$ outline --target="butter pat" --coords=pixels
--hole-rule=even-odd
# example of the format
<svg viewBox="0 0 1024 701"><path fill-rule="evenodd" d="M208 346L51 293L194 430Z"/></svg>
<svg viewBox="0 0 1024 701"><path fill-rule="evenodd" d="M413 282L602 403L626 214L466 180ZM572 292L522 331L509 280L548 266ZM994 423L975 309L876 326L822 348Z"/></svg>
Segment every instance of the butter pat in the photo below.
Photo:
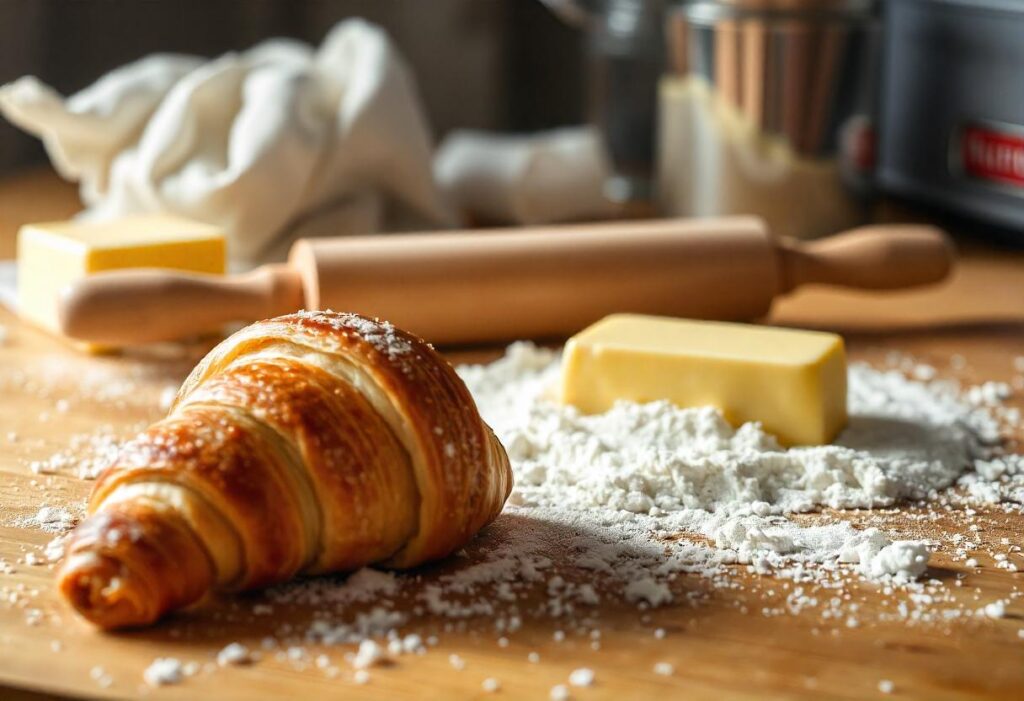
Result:
<svg viewBox="0 0 1024 701"><path fill-rule="evenodd" d="M162 268L204 273L223 274L225 269L225 242L223 232L217 227L177 217L158 215L146 215L105 222L59 222L24 225L19 232L17 245L18 267L18 311L22 317L54 333L59 332L58 305L61 291L71 283L94 273L125 268Z"/></svg>
<svg viewBox="0 0 1024 701"><path fill-rule="evenodd" d="M664 399L682 407L715 406L733 426L757 420L786 446L829 443L846 424L846 365L843 339L836 334L717 322L693 321L625 314L609 316L570 339L565 346L562 373L562 400L586 413L606 412L618 399L642 403Z"/></svg>

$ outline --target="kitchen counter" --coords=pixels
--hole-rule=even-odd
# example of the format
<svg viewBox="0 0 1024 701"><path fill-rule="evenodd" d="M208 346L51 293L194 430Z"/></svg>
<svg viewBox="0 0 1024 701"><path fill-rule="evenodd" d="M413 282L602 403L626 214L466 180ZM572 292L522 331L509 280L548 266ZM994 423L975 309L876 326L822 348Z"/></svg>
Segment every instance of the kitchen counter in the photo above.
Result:
<svg viewBox="0 0 1024 701"><path fill-rule="evenodd" d="M339 650L324 649L345 668L345 675L332 680L312 663L303 671L270 655L255 665L201 673L179 685L150 690L142 686L142 670L160 655L209 663L225 643L243 639L255 647L284 622L308 621L312 611L300 604L275 606L272 617L246 615L259 594L224 600L146 630L101 635L78 620L55 596L50 566L17 564L54 537L38 529L15 526L45 504L81 505L91 484L66 474L34 475L31 462L102 449L110 437L130 433L161 415L160 403L210 345L166 346L119 356L87 357L0 310L7 337L0 350L0 555L15 571L0 575L0 691L2 698L47 698L51 694L104 698L147 693L154 698L313 698L337 695L366 699L484 697L480 682L488 676L502 680L497 698L543 698L575 668L586 666L597 672L594 687L571 690L575 699L646 698L677 695L689 698L859 698L880 696L879 681L892 680L894 697L939 699L1023 697L1024 693L1024 600L1016 599L1002 619L909 624L872 618L894 602L875 585L853 581L845 589L862 606L861 626L823 623L816 611L766 617L761 609L783 606L794 583L740 572L743 588L729 590L709 589L696 576L688 585L707 591L700 606L679 605L661 609L645 622L632 607L612 605L602 611L600 650L592 650L591 640L568 629L563 643L552 640L557 627L550 619L526 619L504 648L486 620L441 636L438 648L373 672L371 684L355 687ZM1024 255L970 243L954 278L939 288L884 296L808 289L778 303L770 319L775 323L837 330L846 336L851 357L883 366L905 353L937 367L939 374L973 384L988 380L1010 381L1018 375L1013 360L1024 355ZM22 222L65 218L78 208L75 192L46 171L0 180L0 258L12 256L15 231ZM1024 574L995 568L988 554L977 555L981 568L966 568L940 547L926 576L949 582L963 574L963 586L950 590L975 608L1023 586ZM887 527L906 536L945 540L957 530L959 519L915 521L913 509L882 510ZM987 545L1024 542L1024 516L994 508L979 510L980 540ZM515 523L503 516L466 551L494 546ZM494 349L450 351L453 360L494 356ZM652 674L652 666L663 660L675 665L672 677ZM880 513L846 512L843 516L857 524ZM450 653L465 659L465 669L456 672L448 662ZM423 572L427 581L444 571L443 565ZM540 652L540 663L527 662L529 651ZM1014 396L1006 404L1024 408L1024 402Z"/></svg>

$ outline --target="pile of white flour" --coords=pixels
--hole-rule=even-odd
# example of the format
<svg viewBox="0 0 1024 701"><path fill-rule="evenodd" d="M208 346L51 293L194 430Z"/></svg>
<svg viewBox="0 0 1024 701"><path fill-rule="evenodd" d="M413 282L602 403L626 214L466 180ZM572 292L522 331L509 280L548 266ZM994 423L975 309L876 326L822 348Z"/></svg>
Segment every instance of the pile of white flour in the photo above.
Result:
<svg viewBox="0 0 1024 701"><path fill-rule="evenodd" d="M923 541L895 541L874 529L858 531L844 521L802 528L786 515L825 508L887 507L898 500L923 498L953 483L999 434L991 413L963 401L953 385L912 381L897 371L879 371L863 365L851 366L849 381L850 425L832 446L785 449L753 422L734 429L712 408L680 409L664 401L641 405L623 402L604 414L587 416L546 399L557 380L560 365L555 352L522 343L511 346L503 358L489 365L458 368L485 417L509 451L516 482L510 505L553 514L576 512L573 518L665 533L683 531L706 537L716 548L709 560L748 563L774 569L803 562L855 564L866 577L908 582L924 572L930 551Z"/></svg>

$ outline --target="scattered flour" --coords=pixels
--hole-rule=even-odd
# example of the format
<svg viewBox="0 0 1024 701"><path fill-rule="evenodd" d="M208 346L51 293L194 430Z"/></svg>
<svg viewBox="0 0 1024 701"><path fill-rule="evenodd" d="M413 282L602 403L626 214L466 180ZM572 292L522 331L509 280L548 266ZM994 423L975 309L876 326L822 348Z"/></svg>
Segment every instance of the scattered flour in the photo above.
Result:
<svg viewBox="0 0 1024 701"><path fill-rule="evenodd" d="M324 311L300 311L294 315L298 320L322 324L326 324L337 330L346 331L352 329L356 330L361 338L394 360L412 353L413 347L408 340L402 337L401 333L391 322L368 318L349 313L336 314L329 310Z"/></svg>
<svg viewBox="0 0 1024 701"><path fill-rule="evenodd" d="M551 688L549 695L550 701L568 701L571 697L571 695L568 686L563 684L559 684Z"/></svg>
<svg viewBox="0 0 1024 701"><path fill-rule="evenodd" d="M154 687L177 684L183 681L184 676L182 663L177 658L156 658L143 673L143 678L147 684Z"/></svg>
<svg viewBox="0 0 1024 701"><path fill-rule="evenodd" d="M909 373L852 366L849 383L851 424L833 446L785 449L753 423L733 429L712 408L680 409L665 403L620 404L603 415L585 416L545 398L559 371L554 352L516 343L496 364L459 368L485 417L508 448L517 484L503 515L479 538L428 577L363 569L346 577L309 579L272 588L266 596L276 606L312 606L318 615L308 626L289 632L309 645L355 644L359 650L346 656L357 681L369 682L368 668L406 654L423 654L438 638L414 627L421 620L442 620L444 632L465 630L470 621L493 623L498 646L507 646L527 615L558 623L552 639L556 645L589 628L591 648L600 649L599 622L603 605L633 604L642 614L665 604L698 606L708 594L700 588L676 586L680 574L698 574L714 589L739 587L735 566L793 581L784 607L761 609L766 617L813 607L824 621L852 628L862 624L856 605L838 595L851 575L879 582L888 596L896 586L910 588L908 599L894 598L888 620L989 616L984 610L953 608L935 614L922 608L952 601L939 582L914 582L926 572L930 553L926 542L896 539L876 528L857 528L836 515L800 516L829 507L842 509L887 507L903 500L941 501L946 487L971 484L998 485L1000 501L1024 486L1020 458L994 455L1000 425L990 406L965 399L954 383L906 379ZM963 535L951 543L960 561L979 545ZM570 687L585 679L583 673L551 690L552 698L570 698ZM455 671L467 668L463 657L452 653L447 660ZM672 676L673 665L661 661L654 673ZM538 608L519 608L539 592L542 596ZM666 630L652 626L655 639L664 639ZM292 663L307 664L300 653ZM1013 566L1005 556L997 565ZM398 633L406 625L417 632Z"/></svg>
<svg viewBox="0 0 1024 701"><path fill-rule="evenodd" d="M852 537L845 542L838 556L839 562L859 564L858 571L869 579L895 578L900 584L917 579L926 569L930 553L924 543L904 540L892 542L876 528L870 528Z"/></svg>
<svg viewBox="0 0 1024 701"><path fill-rule="evenodd" d="M571 686L580 687L588 687L593 685L595 680L595 674L593 670L589 668L577 668L570 673L568 681Z"/></svg>
<svg viewBox="0 0 1024 701"><path fill-rule="evenodd" d="M360 642L358 651L352 661L352 666L357 669L365 669L381 662L386 658L386 653L385 649L372 639L365 639Z"/></svg>
<svg viewBox="0 0 1024 701"><path fill-rule="evenodd" d="M70 535L66 533L58 536L49 541L43 548L43 556L46 561L50 563L55 563L59 561L64 557L66 545Z"/></svg>
<svg viewBox="0 0 1024 701"><path fill-rule="evenodd" d="M672 593L666 584L657 582L652 577L640 577L628 583L624 592L626 600L631 602L644 601L653 607L672 602Z"/></svg>
<svg viewBox="0 0 1024 701"><path fill-rule="evenodd" d="M19 527L40 529L46 532L62 534L70 530L78 520L77 516L69 510L65 508L43 505L34 515L17 520L14 524Z"/></svg>
<svg viewBox="0 0 1024 701"><path fill-rule="evenodd" d="M1002 600L998 600L984 606L983 609L984 615L990 618L997 619L1005 617L1006 613L1006 602Z"/></svg>
<svg viewBox="0 0 1024 701"><path fill-rule="evenodd" d="M799 526L790 515L828 507L844 509L886 507L901 500L921 499L955 482L982 453L986 444L998 441L998 425L989 412L978 408L981 399L1001 398L1001 388L988 388L966 402L951 383L912 381L899 372L852 365L849 380L850 425L833 445L784 449L755 422L733 429L714 408L682 409L663 401L640 405L623 401L604 414L584 415L545 398L558 379L557 353L522 342L511 346L503 358L490 365L459 368L483 414L508 449L516 480L510 503L523 508L599 513L598 522L623 522L625 514L654 531L683 531L707 537L716 546L707 563L741 562L772 570L793 562L852 563L867 579L913 581L926 570L929 552L925 542L892 541L879 531L859 532L845 522L813 527ZM627 598L656 605L672 600L645 571L637 570L625 589Z"/></svg>
<svg viewBox="0 0 1024 701"><path fill-rule="evenodd" d="M238 642L234 642L227 645L218 652L217 658L217 662L219 666L240 665L250 664L253 660L253 656L248 647Z"/></svg>
<svg viewBox="0 0 1024 701"><path fill-rule="evenodd" d="M602 609L631 603L659 641L667 636L651 609L669 604L698 606L712 589L737 589L736 565L787 580L785 605L759 609L765 617L816 609L822 623L854 628L868 617L841 593L850 575L878 582L887 597L898 587L910 590L876 618L903 621L1001 618L1011 600L964 605L954 602L941 580L917 582L927 570L932 542L899 539L876 528L856 527L837 514L801 515L826 509L875 509L909 500L950 507L950 487L960 487L960 505L998 504L1015 510L1024 500L1024 457L997 454L1001 423L1020 421L1013 408L1000 405L1010 389L994 382L965 391L921 365L885 371L854 364L849 376L850 424L833 446L785 449L755 423L733 428L713 408L680 409L662 401L644 405L621 403L602 415L586 416L547 399L559 371L556 353L521 342L494 364L458 368L485 417L509 451L516 485L504 513L484 534L428 575L363 569L345 577L312 578L274 587L250 611L260 617L289 606L311 607L315 614L309 624L283 626L261 642L262 650L278 648L277 659L304 670L313 660L304 646L356 645L345 656L356 684L370 683L370 668L396 663L400 656L425 654L442 632L465 631L470 623L492 625L501 648L529 616L555 621L554 644L589 633L590 648L600 650ZM82 477L94 476L116 443L100 435L81 439L82 456L60 455L37 472L77 470ZM194 673L173 658L156 659L144 675L150 685L173 684ZM74 515L45 507L23 524L62 533L74 523ZM981 542L969 532L953 534L943 550L970 567ZM594 684L594 671L583 667L549 691L551 699L570 699L572 688ZM988 553L998 567L1015 572L1021 549L1003 537L999 552ZM237 642L222 649L216 659L221 666L258 658ZM380 328L381 349L399 354L401 341ZM342 672L322 653L314 664L332 679ZM704 581L701 587L677 586L680 574L698 574ZM671 677L676 669L667 661L654 664L653 673ZM488 676L481 684L485 692L501 692L500 680ZM452 653L447 660L455 671L466 669L464 658ZM893 682L883 679L878 690L890 694ZM529 652L527 661L538 664L539 653ZM540 604L521 607L540 593Z"/></svg>
<svg viewBox="0 0 1024 701"><path fill-rule="evenodd" d="M45 459L31 462L29 467L33 473L42 475L66 473L71 473L80 479L89 480L96 479L115 457L122 443L122 437L105 427L94 433L75 434L71 438L67 448Z"/></svg>
<svg viewBox="0 0 1024 701"><path fill-rule="evenodd" d="M101 666L96 665L91 668L89 674L91 679L102 688L109 688L113 683L113 677Z"/></svg>

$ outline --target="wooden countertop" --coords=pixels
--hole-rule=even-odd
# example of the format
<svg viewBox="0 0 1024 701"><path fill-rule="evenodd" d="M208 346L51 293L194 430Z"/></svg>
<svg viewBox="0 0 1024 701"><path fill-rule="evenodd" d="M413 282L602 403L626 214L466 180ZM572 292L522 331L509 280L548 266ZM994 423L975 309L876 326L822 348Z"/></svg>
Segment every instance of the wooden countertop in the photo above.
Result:
<svg viewBox="0 0 1024 701"><path fill-rule="evenodd" d="M15 564L14 572L0 577L0 698L48 698L50 694L99 697L149 695L155 698L482 698L481 680L492 675L503 682L498 697L542 699L576 667L592 667L598 675L594 687L573 690L573 699L652 698L859 698L879 696L879 680L892 680L896 698L1024 698L1024 599L1014 601L1006 619L917 625L878 620L877 613L894 605L876 586L853 582L847 589L862 608L860 627L824 623L814 611L768 618L756 612L783 602L792 583L742 573L742 590L710 590L704 606L662 608L646 623L633 608L601 609L601 647L593 651L588 638L568 630L565 642L552 641L556 623L530 619L500 648L488 621L476 622L463 632L444 633L439 648L424 656L404 656L396 666L374 671L370 685L354 686L349 672L331 680L313 665L303 671L270 657L253 666L201 674L181 685L152 690L142 687L142 670L158 655L208 662L223 644L238 639L255 645L284 621L309 619L309 609L277 605L272 621L238 614L260 597L247 595L245 608L230 600L148 630L112 635L98 633L76 619L53 595L51 568ZM32 474L29 464L75 447L99 429L125 433L158 417L160 393L182 379L203 350L202 346L112 357L87 357L0 311L8 339L0 347L0 559L16 563L51 539L48 533L12 525L47 503L80 504L90 484L69 476ZM772 316L777 323L834 329L845 333L852 357L882 364L891 351L909 353L964 381L1012 380L1014 358L1024 354L1024 255L970 244L955 278L941 288L884 296L805 290L778 304ZM13 254L13 234L22 222L64 218L78 208L73 189L42 171L0 182L0 259ZM982 568L968 570L939 551L928 575L946 581L962 573L965 585L952 591L976 607L1022 587L1024 574L995 569L988 554L978 554ZM995 508L981 513L983 542L997 548L1002 538L1024 542L1024 517ZM956 519L921 524L897 509L883 515L894 532L943 539L958 528ZM470 550L501 542L503 530L516 525L501 518ZM676 671L670 678L652 674L655 661L672 662ZM113 682L105 688L89 676L100 665ZM448 663L451 652L465 658L467 668L457 673ZM528 650L540 652L539 664L527 663ZM663 640L651 634L656 626L668 632ZM323 650L340 662L340 650ZM869 515L853 513L848 518L857 522Z"/></svg>

